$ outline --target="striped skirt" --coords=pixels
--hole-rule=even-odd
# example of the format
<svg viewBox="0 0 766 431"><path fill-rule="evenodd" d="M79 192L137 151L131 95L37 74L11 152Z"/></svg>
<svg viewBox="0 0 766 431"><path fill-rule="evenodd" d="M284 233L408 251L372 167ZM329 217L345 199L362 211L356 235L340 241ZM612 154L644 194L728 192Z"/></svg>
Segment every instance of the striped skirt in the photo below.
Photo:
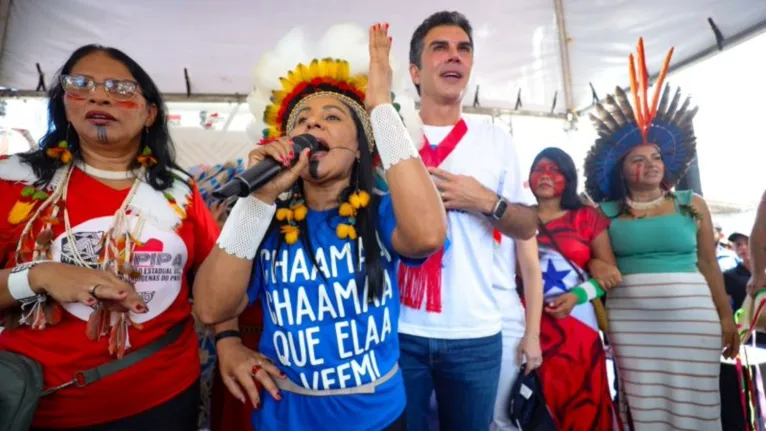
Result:
<svg viewBox="0 0 766 431"><path fill-rule="evenodd" d="M620 382L620 412L626 425L630 423L626 418L629 412L633 431L674 430L691 431L722 431L721 418L719 380L722 343L720 321L705 279L698 273L664 273L660 274L641 274L625 276L621 285L608 293L607 308L610 329L609 336L617 363Z"/></svg>

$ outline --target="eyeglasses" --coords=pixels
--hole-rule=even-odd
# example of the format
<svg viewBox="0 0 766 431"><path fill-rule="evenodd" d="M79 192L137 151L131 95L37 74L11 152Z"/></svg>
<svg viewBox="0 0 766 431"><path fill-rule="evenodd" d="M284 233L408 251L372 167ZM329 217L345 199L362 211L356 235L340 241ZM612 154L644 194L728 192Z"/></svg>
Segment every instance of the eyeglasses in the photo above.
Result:
<svg viewBox="0 0 766 431"><path fill-rule="evenodd" d="M94 91L101 84L104 88L106 93L115 100L126 101L135 97L140 90L138 83L132 80L118 79L108 79L103 82L96 82L92 77L80 75L62 75L60 79L64 92L84 97L87 96Z"/></svg>

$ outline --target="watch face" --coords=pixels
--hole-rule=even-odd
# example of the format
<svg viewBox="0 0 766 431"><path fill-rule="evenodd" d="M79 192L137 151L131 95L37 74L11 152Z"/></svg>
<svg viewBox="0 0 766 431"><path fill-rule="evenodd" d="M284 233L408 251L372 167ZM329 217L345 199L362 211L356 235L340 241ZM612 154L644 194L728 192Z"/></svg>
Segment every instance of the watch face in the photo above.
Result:
<svg viewBox="0 0 766 431"><path fill-rule="evenodd" d="M507 209L508 203L503 199L501 199L498 204L495 213L493 214L494 218L498 219L498 220L502 218Z"/></svg>

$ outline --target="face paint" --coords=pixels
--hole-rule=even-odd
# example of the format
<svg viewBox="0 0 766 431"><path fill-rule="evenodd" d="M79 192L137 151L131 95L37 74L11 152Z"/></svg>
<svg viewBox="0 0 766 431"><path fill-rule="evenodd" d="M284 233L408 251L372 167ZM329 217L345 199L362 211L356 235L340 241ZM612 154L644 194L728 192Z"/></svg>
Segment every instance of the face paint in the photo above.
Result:
<svg viewBox="0 0 766 431"><path fill-rule="evenodd" d="M106 129L107 128L103 125L98 125L97 128L97 138L100 143L107 143L108 141Z"/></svg>
<svg viewBox="0 0 766 431"><path fill-rule="evenodd" d="M317 179L319 178L318 168L319 162L318 160L313 160L309 162L309 173L312 178Z"/></svg>
<svg viewBox="0 0 766 431"><path fill-rule="evenodd" d="M85 100L85 97L80 96L75 94L69 93L65 93L65 98L70 99L68 100L80 101Z"/></svg>
<svg viewBox="0 0 766 431"><path fill-rule="evenodd" d="M543 178L548 178L548 183L552 183L553 187L553 194L557 197L562 195L566 186L566 179L556 164L552 162L544 160L537 163L534 168L530 178L533 191L537 191Z"/></svg>
<svg viewBox="0 0 766 431"><path fill-rule="evenodd" d="M643 165L640 161L635 163L634 172L634 183L637 184L640 182L641 174Z"/></svg>
<svg viewBox="0 0 766 431"><path fill-rule="evenodd" d="M136 109L140 107L142 105L137 102L131 101L120 101L115 104L119 107L127 109Z"/></svg>

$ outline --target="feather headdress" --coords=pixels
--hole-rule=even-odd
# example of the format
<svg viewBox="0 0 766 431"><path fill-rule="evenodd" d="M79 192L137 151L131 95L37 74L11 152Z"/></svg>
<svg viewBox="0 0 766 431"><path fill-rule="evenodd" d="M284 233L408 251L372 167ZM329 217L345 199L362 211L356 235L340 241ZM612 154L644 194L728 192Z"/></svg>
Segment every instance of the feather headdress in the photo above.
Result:
<svg viewBox="0 0 766 431"><path fill-rule="evenodd" d="M690 109L690 97L681 104L680 88L671 96L670 85L663 85L674 49L669 49L657 80L652 99L649 99L648 73L645 60L643 39L640 38L637 47L637 59L630 53L629 60L632 106L629 97L621 88L617 87L614 95L608 95L603 103L598 103L590 117L598 133L598 138L586 157L584 169L586 192L597 202L608 200L612 192L613 171L626 154L639 145L650 144L658 147L666 167L668 184L672 187L685 173L696 154L696 140L693 133L692 120L697 111L697 107Z"/></svg>
<svg viewBox="0 0 766 431"><path fill-rule="evenodd" d="M237 159L210 167L200 171L195 174L193 179L197 186L203 200L209 207L215 200L212 196L212 192L224 184L232 180L234 176L242 173L245 169L245 159Z"/></svg>
<svg viewBox="0 0 766 431"><path fill-rule="evenodd" d="M294 28L278 42L274 50L263 54L253 73L255 90L247 97L250 109L255 118L248 130L250 137L256 142L264 143L288 134L292 130L294 119L291 115L299 103L318 93L333 95L350 105L363 122L370 145L374 145L369 119L364 109L364 103L369 65L369 51L368 32L356 24L339 24L328 29L324 36L315 43L307 39L302 28ZM422 127L413 99L404 96L400 90L393 93L393 101L411 135L420 139ZM400 81L394 59L390 58L394 76L392 86L396 89Z"/></svg>

